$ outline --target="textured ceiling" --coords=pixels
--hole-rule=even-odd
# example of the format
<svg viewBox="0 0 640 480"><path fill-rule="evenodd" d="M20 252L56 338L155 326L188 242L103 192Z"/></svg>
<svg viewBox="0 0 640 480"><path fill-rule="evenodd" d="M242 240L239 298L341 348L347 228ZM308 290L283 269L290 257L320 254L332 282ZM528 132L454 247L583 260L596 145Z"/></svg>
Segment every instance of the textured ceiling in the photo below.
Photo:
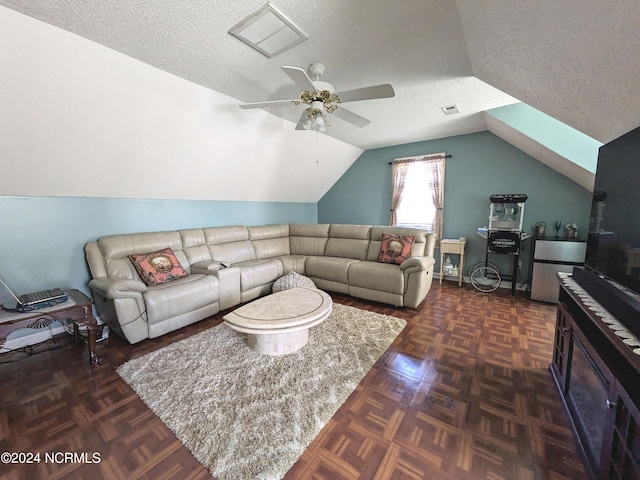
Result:
<svg viewBox="0 0 640 480"><path fill-rule="evenodd" d="M474 74L494 86L515 96L520 100L594 138L605 143L640 125L640 0L553 0L518 2L511 0L456 0Z"/></svg>
<svg viewBox="0 0 640 480"><path fill-rule="evenodd" d="M279 67L285 65L305 68L313 61L326 64L325 77L338 91L391 82L396 92L395 98L349 103L348 109L373 121L361 130L333 117L327 134L355 146L366 149L479 131L487 128L482 111L515 102L517 98L599 140L608 141L640 124L640 84L637 80L640 48L638 1L548 0L537 2L516 2L504 0L399 0L391 2L387 0L273 0L274 5L308 35L310 39L270 60L227 33L231 27L264 4L264 0L173 1L169 0L0 0L0 4L81 36L186 79L246 102L295 98L300 92ZM303 106L272 108L270 112L296 123ZM440 107L457 103L462 113L446 117ZM256 113L248 109L242 114L250 116Z"/></svg>

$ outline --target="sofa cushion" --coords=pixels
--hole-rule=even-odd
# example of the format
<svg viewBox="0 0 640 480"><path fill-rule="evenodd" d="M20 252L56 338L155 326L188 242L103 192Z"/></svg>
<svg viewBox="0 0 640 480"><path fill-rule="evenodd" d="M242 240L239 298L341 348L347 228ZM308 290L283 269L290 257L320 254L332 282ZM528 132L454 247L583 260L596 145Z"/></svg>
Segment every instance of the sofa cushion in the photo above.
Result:
<svg viewBox="0 0 640 480"><path fill-rule="evenodd" d="M248 227L249 237L252 241L269 239L276 238L289 238L289 224L276 224L272 225L252 226Z"/></svg>
<svg viewBox="0 0 640 480"><path fill-rule="evenodd" d="M292 271L294 271L300 274L306 274L305 268L306 260L309 257L305 255L284 255L284 256L275 257L282 262L283 268L283 274L286 274Z"/></svg>
<svg viewBox="0 0 640 480"><path fill-rule="evenodd" d="M326 246L329 236L330 224L291 224L289 229L290 233L289 242L290 240L290 253L293 255L309 255L320 256L325 255Z"/></svg>
<svg viewBox="0 0 640 480"><path fill-rule="evenodd" d="M219 280L213 275L202 275L194 274L169 283L150 287L143 295L145 301L148 323L152 324L176 317L215 303L219 301Z"/></svg>
<svg viewBox="0 0 640 480"><path fill-rule="evenodd" d="M348 272L351 265L359 262L359 260L336 257L309 257L306 262L305 267L306 276L318 278L328 281L348 285Z"/></svg>
<svg viewBox="0 0 640 480"><path fill-rule="evenodd" d="M210 259L221 261L233 264L239 262L243 262L257 259L253 245L249 239L249 235L248 228L243 226L229 226L227 227L216 227L204 228L205 240L210 252Z"/></svg>
<svg viewBox="0 0 640 480"><path fill-rule="evenodd" d="M253 245L257 259L268 258L272 258L278 256L287 255L290 253L289 230L289 225L273 225L253 227L248 228L251 241Z"/></svg>
<svg viewBox="0 0 640 480"><path fill-rule="evenodd" d="M390 263L399 265L407 259L411 257L412 250L412 246L415 241L415 236L405 235L401 236L384 233L382 236L380 251L378 257L378 262L385 263Z"/></svg>
<svg viewBox="0 0 640 480"><path fill-rule="evenodd" d="M405 281L403 272L397 265L367 261L355 263L349 267L349 283L350 287L358 287L378 291L403 295L405 288Z"/></svg>
<svg viewBox="0 0 640 480"><path fill-rule="evenodd" d="M182 249L182 244L180 234L175 231L168 231L164 232L153 232L113 235L102 237L98 240L103 255L108 259L123 258L129 255L157 251L161 249L169 247L172 251L176 252Z"/></svg>
<svg viewBox="0 0 640 480"><path fill-rule="evenodd" d="M232 266L240 268L240 283L241 291L245 292L257 287L266 285L270 285L277 279L283 275L283 269L282 262L277 259L264 259L237 263Z"/></svg>
<svg viewBox="0 0 640 480"><path fill-rule="evenodd" d="M165 249L155 252L131 255L128 256L143 282L150 286L163 284L186 276L188 275L187 271L183 268L170 248Z"/></svg>
<svg viewBox="0 0 640 480"><path fill-rule="evenodd" d="M180 230L179 233L182 241L183 251L190 265L194 265L196 263L210 261L211 259L211 255L207 245L204 231L201 227L197 229Z"/></svg>
<svg viewBox="0 0 640 480"><path fill-rule="evenodd" d="M330 227L329 236L325 252L325 256L349 258L360 260L366 260L369 247L371 228L370 226L332 224Z"/></svg>
<svg viewBox="0 0 640 480"><path fill-rule="evenodd" d="M114 235L98 238L98 244L104 258L107 276L125 279L138 279L139 275L127 255L132 255L158 251L165 248L171 248L180 264L189 272L189 263L182 250L182 244L179 232L155 232Z"/></svg>

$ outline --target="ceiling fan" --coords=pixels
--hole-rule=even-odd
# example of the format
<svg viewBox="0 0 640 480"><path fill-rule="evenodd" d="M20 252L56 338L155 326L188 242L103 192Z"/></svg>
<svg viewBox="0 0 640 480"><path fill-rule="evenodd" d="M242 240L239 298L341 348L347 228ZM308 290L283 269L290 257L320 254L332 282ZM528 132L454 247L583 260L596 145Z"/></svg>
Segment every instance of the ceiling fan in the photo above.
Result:
<svg viewBox="0 0 640 480"><path fill-rule="evenodd" d="M358 127L363 127L369 124L369 120L339 106L339 104L356 101L393 97L395 93L390 83L366 87L335 93L333 85L319 79L325 71L325 66L320 63L313 63L308 67L309 75L302 68L283 66L283 70L302 90L298 99L257 102L241 104L240 108L246 109L276 106L290 104L297 105L301 104L310 105L303 112L296 126L296 130L311 130L325 132L327 127L327 114L332 114Z"/></svg>

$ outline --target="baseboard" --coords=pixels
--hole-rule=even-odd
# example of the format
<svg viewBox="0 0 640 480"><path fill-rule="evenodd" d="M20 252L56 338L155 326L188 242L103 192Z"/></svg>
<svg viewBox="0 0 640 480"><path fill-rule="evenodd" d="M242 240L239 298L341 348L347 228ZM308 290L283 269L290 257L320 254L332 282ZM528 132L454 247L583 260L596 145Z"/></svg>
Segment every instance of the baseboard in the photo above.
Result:
<svg viewBox="0 0 640 480"><path fill-rule="evenodd" d="M525 284L516 284L516 290L521 291L529 291L529 286L526 282ZM443 280L453 283L457 283L458 278L454 276L444 275ZM499 288L511 289L511 281L502 280ZM470 277L466 276L463 276L463 283L471 284ZM434 279L437 279L439 283L440 276L438 272L434 274Z"/></svg>

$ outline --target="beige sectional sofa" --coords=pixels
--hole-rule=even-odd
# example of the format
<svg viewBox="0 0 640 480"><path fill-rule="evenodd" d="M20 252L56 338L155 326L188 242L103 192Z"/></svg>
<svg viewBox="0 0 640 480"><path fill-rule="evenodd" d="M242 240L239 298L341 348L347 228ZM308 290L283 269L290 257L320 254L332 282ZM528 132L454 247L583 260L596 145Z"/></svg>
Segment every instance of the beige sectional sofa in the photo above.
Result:
<svg viewBox="0 0 640 480"><path fill-rule="evenodd" d="M112 328L131 343L159 336L208 317L218 312L269 294L275 280L293 271L311 278L320 289L347 294L356 297L398 306L417 307L429 291L433 277L435 239L433 234L418 229L331 224L281 224L262 226L233 226L202 228L174 231L115 235L103 237L86 245L85 252L92 278L89 283L98 314ZM128 256L158 251L169 247L189 275L160 285L148 286L142 281ZM377 262L383 233L415 236L410 257L400 265Z"/></svg>

